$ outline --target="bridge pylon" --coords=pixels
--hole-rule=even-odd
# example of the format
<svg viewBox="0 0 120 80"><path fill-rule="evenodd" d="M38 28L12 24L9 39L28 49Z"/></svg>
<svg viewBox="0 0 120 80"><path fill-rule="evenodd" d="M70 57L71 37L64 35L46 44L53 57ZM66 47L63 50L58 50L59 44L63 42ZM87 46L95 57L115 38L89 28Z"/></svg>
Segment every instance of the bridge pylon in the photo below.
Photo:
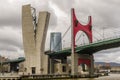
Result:
<svg viewBox="0 0 120 80"><path fill-rule="evenodd" d="M73 76L78 74L78 66L80 63L84 63L88 65L89 69L89 74L91 77L94 73L94 64L93 55L90 55L86 57L85 55L83 58L83 55L78 55L75 51L76 44L75 43L75 38L78 31L82 31L86 33L84 34L86 34L88 38L90 43L92 43L92 20L90 15L89 17L89 21L87 25L83 25L80 23L79 22L76 17L74 9L71 9L71 26L72 24L71 33L71 44L72 42L71 49L72 47L71 56L71 70L72 72L71 73Z"/></svg>

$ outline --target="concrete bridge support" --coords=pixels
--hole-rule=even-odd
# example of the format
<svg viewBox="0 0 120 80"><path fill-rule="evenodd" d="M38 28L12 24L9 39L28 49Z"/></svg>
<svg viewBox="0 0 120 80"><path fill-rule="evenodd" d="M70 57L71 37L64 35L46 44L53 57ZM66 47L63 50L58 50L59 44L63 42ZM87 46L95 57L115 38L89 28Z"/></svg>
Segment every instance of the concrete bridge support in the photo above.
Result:
<svg viewBox="0 0 120 80"><path fill-rule="evenodd" d="M76 34L80 31L81 31L85 32L88 38L90 43L92 43L92 28L91 30L92 26L92 20L90 15L89 17L89 21L87 25L81 25L81 23L77 20L74 9L71 9L71 26L72 24L71 33L71 43L72 41L71 47L72 51L71 49L71 59L72 63L71 61L72 65L71 64L72 71L72 75L76 75L78 72L77 68L78 70L78 63L84 63L82 62L87 63L87 65L91 67L92 69L93 65L92 67L93 64L90 64L90 61L93 60L89 58L91 57L87 55L88 56L81 55L77 55L79 54L75 53L76 41L75 43ZM90 69L90 75L94 72L92 71L94 70Z"/></svg>
<svg viewBox="0 0 120 80"><path fill-rule="evenodd" d="M54 74L54 66L55 62L54 59L49 57L48 65L49 63L48 68L48 73L50 74Z"/></svg>
<svg viewBox="0 0 120 80"><path fill-rule="evenodd" d="M59 56L59 58L57 57L52 57L54 56L50 57L49 55L49 67L48 65L49 69L49 74L68 74L69 71L67 61L67 56Z"/></svg>
<svg viewBox="0 0 120 80"><path fill-rule="evenodd" d="M72 73L70 73L74 76L75 75L79 75L77 74L81 72L78 72L78 67L80 64L84 64L83 65L86 64L89 70L89 76L94 76L94 62L93 55L87 55L89 54L81 55L83 54L80 55L76 53L72 55L71 56L71 67ZM84 66L82 66L82 67L83 67Z"/></svg>
<svg viewBox="0 0 120 80"><path fill-rule="evenodd" d="M94 76L94 59L93 55L90 55L90 64L89 73L91 77Z"/></svg>
<svg viewBox="0 0 120 80"><path fill-rule="evenodd" d="M73 75L73 76L78 74L78 54L76 53L72 54L71 55L71 75Z"/></svg>
<svg viewBox="0 0 120 80"><path fill-rule="evenodd" d="M78 64L86 64L88 66L89 70L89 74L90 76L94 76L94 62L93 55L89 55L85 54L86 55L79 55Z"/></svg>

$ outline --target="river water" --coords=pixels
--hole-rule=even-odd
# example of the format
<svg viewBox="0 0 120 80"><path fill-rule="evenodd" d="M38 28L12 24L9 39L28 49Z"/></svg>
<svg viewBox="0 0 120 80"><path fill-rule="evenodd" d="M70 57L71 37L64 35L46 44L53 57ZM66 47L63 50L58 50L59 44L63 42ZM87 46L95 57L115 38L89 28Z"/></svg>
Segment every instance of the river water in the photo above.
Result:
<svg viewBox="0 0 120 80"><path fill-rule="evenodd" d="M89 78L87 79L88 78L84 79L77 79L80 80L120 80L120 74L109 74L109 76L104 76L96 78Z"/></svg>
<svg viewBox="0 0 120 80"><path fill-rule="evenodd" d="M109 74L109 76L104 76L96 78L86 78L74 79L61 79L64 80L120 80L120 74Z"/></svg>

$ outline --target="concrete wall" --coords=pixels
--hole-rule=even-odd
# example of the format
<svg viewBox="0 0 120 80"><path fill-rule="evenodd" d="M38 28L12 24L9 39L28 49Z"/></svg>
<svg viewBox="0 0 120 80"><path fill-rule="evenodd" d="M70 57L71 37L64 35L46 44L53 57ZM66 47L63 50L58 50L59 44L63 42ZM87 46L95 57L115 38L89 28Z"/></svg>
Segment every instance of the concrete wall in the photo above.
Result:
<svg viewBox="0 0 120 80"><path fill-rule="evenodd" d="M25 68L24 63L25 62L20 62L19 65L19 72L22 73L25 71L24 66Z"/></svg>
<svg viewBox="0 0 120 80"><path fill-rule="evenodd" d="M111 69L111 71L120 71L120 66L112 66Z"/></svg>
<svg viewBox="0 0 120 80"><path fill-rule="evenodd" d="M49 20L49 16L51 15L47 12L40 12L39 14L37 26L35 27L36 29L36 34L34 30L33 20L31 10L31 6L29 5L24 5L22 8L22 24L23 40L24 49L25 57L26 60L25 63L26 70L25 70L27 74L30 73L31 75L32 71L32 67L36 68L35 69L35 73L38 74L44 74L42 73L46 74L47 72L47 63L48 63L47 59L48 59L44 53L45 43L47 31Z"/></svg>
<svg viewBox="0 0 120 80"><path fill-rule="evenodd" d="M58 64L53 65L56 67L54 68L55 74L68 74L70 69L69 68L68 64L56 63ZM63 65L66 69L64 72L63 69Z"/></svg>

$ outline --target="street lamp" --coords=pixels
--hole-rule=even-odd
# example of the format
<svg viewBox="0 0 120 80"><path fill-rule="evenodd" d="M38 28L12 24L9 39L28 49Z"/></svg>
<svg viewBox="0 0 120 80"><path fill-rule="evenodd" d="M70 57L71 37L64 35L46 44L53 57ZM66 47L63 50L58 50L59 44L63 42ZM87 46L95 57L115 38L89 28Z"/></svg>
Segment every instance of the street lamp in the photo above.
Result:
<svg viewBox="0 0 120 80"><path fill-rule="evenodd" d="M1 74L2 76L2 56L0 54L0 62Z"/></svg>

